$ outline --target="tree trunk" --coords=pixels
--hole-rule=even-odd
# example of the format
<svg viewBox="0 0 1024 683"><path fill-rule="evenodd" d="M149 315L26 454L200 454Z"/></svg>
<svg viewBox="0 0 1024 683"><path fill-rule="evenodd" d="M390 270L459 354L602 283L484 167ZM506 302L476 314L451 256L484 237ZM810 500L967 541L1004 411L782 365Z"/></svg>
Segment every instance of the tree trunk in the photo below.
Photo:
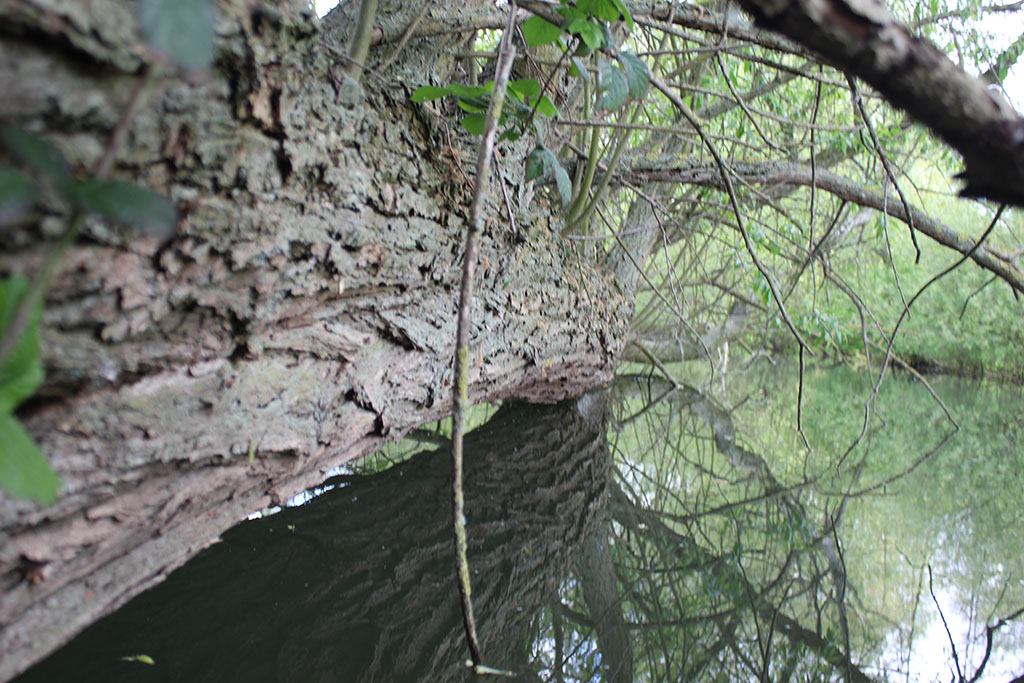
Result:
<svg viewBox="0 0 1024 683"><path fill-rule="evenodd" d="M115 176L149 185L173 198L181 214L177 235L170 241L121 234L93 219L64 258L48 295L41 333L46 385L19 415L64 482L57 503L44 509L0 494L0 680L8 679L169 572L251 511L280 502L321 481L326 472L449 412L458 265L473 172L474 142L406 98L416 84L445 81L457 66L451 37L413 39L398 57L399 84L365 73L362 87L344 76L323 47L319 25L300 1L278 10L229 0L218 3L216 68L194 82L162 77L127 122L125 144L116 149ZM606 379L627 332L630 292L562 251L550 237L556 215L521 177L523 147L505 155L491 184L473 314L471 397L475 401L517 397L542 402L573 396ZM35 0L0 5L0 116L52 139L78 170L95 167L142 77L133 1L102 0L89 5ZM66 217L55 204L0 235L0 273L36 272L48 249L42 240L64 228ZM419 3L391 2L381 7L385 39L417 13ZM439 25L462 25L467 12L485 13L488 3L477 1L431 11ZM394 49L388 42L370 52L372 64ZM512 230L499 179L508 195L517 228Z"/></svg>

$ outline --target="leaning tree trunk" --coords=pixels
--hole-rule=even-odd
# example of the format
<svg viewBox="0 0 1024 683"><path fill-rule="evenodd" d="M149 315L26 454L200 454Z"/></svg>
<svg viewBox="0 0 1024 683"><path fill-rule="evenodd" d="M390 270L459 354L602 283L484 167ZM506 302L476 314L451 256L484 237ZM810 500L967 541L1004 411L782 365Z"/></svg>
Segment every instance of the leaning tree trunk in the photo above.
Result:
<svg viewBox="0 0 1024 683"><path fill-rule="evenodd" d="M94 221L64 258L47 297L42 336L47 382L20 416L64 482L57 503L45 509L0 494L0 680L7 679L163 576L252 510L279 502L320 481L329 470L448 412L458 270L476 147L434 115L407 103L417 69L425 82L446 80L456 65L451 37L414 39L398 57L399 84L365 74L362 87L345 78L323 47L319 25L304 8L269 9L241 0L219 1L217 66L196 83L162 78L129 121L115 160L115 176L138 181L171 196L182 213L176 237L168 242L122 235ZM500 166L518 230L512 231L503 194L492 182L473 313L471 394L474 401L513 397L549 401L578 394L606 378L626 332L629 294L562 252L546 229L552 218L521 177L522 160L509 154ZM51 0L0 2L0 118L44 134L81 170L94 167L141 77L133 1L99 0L85 5ZM0 234L0 273L35 272L47 252L43 238L62 228L59 206ZM394 37L421 5L391 2L382 7L383 36ZM430 21L464 26L462 14L494 6L476 0L433 10L458 15Z"/></svg>

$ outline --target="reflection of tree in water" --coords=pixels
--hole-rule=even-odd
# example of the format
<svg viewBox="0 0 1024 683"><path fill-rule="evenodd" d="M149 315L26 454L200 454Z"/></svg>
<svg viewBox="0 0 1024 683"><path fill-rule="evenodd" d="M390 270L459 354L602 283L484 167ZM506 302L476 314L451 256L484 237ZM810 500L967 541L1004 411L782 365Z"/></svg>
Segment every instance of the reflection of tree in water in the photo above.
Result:
<svg viewBox="0 0 1024 683"><path fill-rule="evenodd" d="M845 612L843 589L845 575L829 523L817 530L800 499L799 489L786 488L760 456L741 446L727 412L695 390L673 388L643 380L644 400L631 401L620 391L619 410L636 409L635 414L619 416L610 440L622 475L611 496L610 515L603 518L622 595L617 600L594 588L605 584L608 571L590 558L603 556L592 532L577 565L581 589L570 592L558 615L562 641L579 643L596 634L611 680L785 680L847 675L853 681L870 680L846 655L848 645L836 615ZM560 678L586 680L587 671L565 669ZM633 650L624 655L617 646L626 632ZM580 596L589 610L575 607ZM566 637L566 624L571 624L575 633ZM615 670L631 672L619 678Z"/></svg>
<svg viewBox="0 0 1024 683"><path fill-rule="evenodd" d="M600 395L553 407L507 406L467 438L467 499L475 607L487 664L516 670L521 680L590 681L883 680L885 673L869 668L898 627L874 612L855 574L849 587L840 531L848 498L878 489L854 459L841 477L828 461L806 470L756 452L721 405L695 390L649 379L619 378L610 411ZM338 487L305 506L241 525L158 588L96 626L27 676L27 680L178 681L437 681L462 679L467 656L454 586L446 447L370 476L337 478ZM158 661L154 668L117 659L142 652ZM899 472L884 471L878 481L894 481ZM931 600L925 583L917 599ZM974 672L962 661L966 681Z"/></svg>
<svg viewBox="0 0 1024 683"><path fill-rule="evenodd" d="M910 670L908 662L900 660L895 669L881 670L873 666L895 638L914 638L913 613L908 624L894 623L872 607L873 577L862 573L847 581L847 560L841 540L847 504L859 496L874 495L914 470L948 442L940 432L927 435L936 441L916 440L903 446L903 466L870 469L861 452L849 457L842 469L835 466L844 453L817 453L815 461L794 467L776 452L762 456L745 445L727 410L699 391L645 378L619 378L609 439L620 477L611 487L610 516L605 527L622 596L614 605L606 600L598 613L586 589L563 591L561 641L582 646L595 634L609 666L617 659L604 648L600 622L619 624L633 642L629 664L635 680L838 680L859 681L884 680ZM959 661L950 656L949 671L960 668L955 680L972 681L986 662L980 655L967 665L962 641L958 643ZM565 667L563 679L587 680L588 670ZM995 616L1018 616L1010 599ZM918 593L917 600L931 601L927 585ZM983 636L975 648L983 651L989 644Z"/></svg>
<svg viewBox="0 0 1024 683"><path fill-rule="evenodd" d="M454 553L451 540L448 449L421 454L378 475L340 479L340 487L303 506L240 525L165 582L91 628L49 660L29 672L27 680L125 681L443 681L463 678L467 654L454 582ZM604 504L609 461L601 417L604 403L600 397L581 401L587 417L572 402L553 407L517 405L503 408L485 425L466 436L466 490L474 605L487 663L524 671L535 616L554 598L597 508ZM152 667L117 660L138 653L150 654L158 664Z"/></svg>

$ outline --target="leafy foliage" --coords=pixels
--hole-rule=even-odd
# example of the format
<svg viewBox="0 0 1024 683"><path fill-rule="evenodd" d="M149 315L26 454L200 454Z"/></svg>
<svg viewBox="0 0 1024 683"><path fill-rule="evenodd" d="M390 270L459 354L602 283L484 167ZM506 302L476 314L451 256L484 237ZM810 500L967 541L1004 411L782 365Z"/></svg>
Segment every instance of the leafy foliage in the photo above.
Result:
<svg viewBox="0 0 1024 683"><path fill-rule="evenodd" d="M534 16L527 19L523 24L521 28L524 39L529 47L535 47L554 43L560 39L562 34L562 28L557 26L538 16Z"/></svg>
<svg viewBox="0 0 1024 683"><path fill-rule="evenodd" d="M149 190L124 182L93 179L86 179L69 184L67 188L68 198L84 213L95 214L113 222L134 228L143 232L165 237L171 234L176 222L176 211L169 200Z"/></svg>
<svg viewBox="0 0 1024 683"><path fill-rule="evenodd" d="M601 59L598 63L598 88L600 95L595 106L598 111L610 111L618 109L624 104L629 93L629 86L626 78L622 71L610 62Z"/></svg>
<svg viewBox="0 0 1024 683"><path fill-rule="evenodd" d="M176 224L176 213L170 200L151 191L126 182L103 180L95 178L75 179L64 156L49 142L16 126L6 125L0 131L0 140L10 153L35 175L36 179L19 170L0 165L0 219L31 207L34 203L38 185L48 185L84 215L97 215L125 227L164 237L169 236Z"/></svg>
<svg viewBox="0 0 1024 683"><path fill-rule="evenodd" d="M0 129L0 140L8 151L19 161L26 165L30 169L50 182L59 186L69 181L71 177L67 162L55 147L41 138L31 134L16 126L9 124Z"/></svg>
<svg viewBox="0 0 1024 683"><path fill-rule="evenodd" d="M547 95L541 95L541 85L534 79L519 79L508 84L506 91L507 106L503 110L498 126L504 129L498 140L515 140L528 132L537 135L538 129L534 115L535 111L545 116L557 116L557 110ZM481 135L484 131L485 115L495 83L490 81L482 86L452 84L446 87L422 86L416 89L409 99L414 102L428 102L452 95L456 97L457 106L468 114L460 119L460 125L472 135Z"/></svg>
<svg viewBox="0 0 1024 683"><path fill-rule="evenodd" d="M563 207L567 206L571 200L571 182L565 170L551 151L542 145L538 145L530 154L527 162L526 173L527 180L531 180L539 177L550 171L554 176Z"/></svg>
<svg viewBox="0 0 1024 683"><path fill-rule="evenodd" d="M15 126L7 125L0 129L0 141L14 159L23 165L26 171L0 165L0 225L17 217L35 204L39 187L47 186L71 206L79 216L94 214L113 222L161 236L168 236L174 228L177 215L171 202L149 190L128 183L95 178L75 179L65 158L52 144ZM41 291L32 292L23 277L13 277L0 282L0 344L12 348L0 364L0 486L13 496L32 499L42 504L50 504L55 500L60 482L35 443L13 415L14 410L36 391L43 378L39 357L39 323L43 302ZM74 219L66 234L73 237L77 229ZM44 289L46 282L36 284L37 291Z"/></svg>
<svg viewBox="0 0 1024 683"><path fill-rule="evenodd" d="M55 501L61 483L35 443L16 419L11 414L0 414L0 486L14 497L31 499L43 505L49 505Z"/></svg>
<svg viewBox="0 0 1024 683"><path fill-rule="evenodd" d="M630 52L616 49L609 23L622 20L630 31L634 26L632 17L621 0L561 0L555 10L565 19L564 25L558 26L538 16L528 18L520 29L529 48L557 44L563 54L559 64L567 59L569 74L589 84L588 60L597 66L597 89L593 103L595 110L603 114L621 109L631 98L639 100L646 95L651 76L644 61ZM527 134L534 136L538 141L527 162L527 180L536 179L550 172L554 178L563 208L572 211L574 189L568 174L553 152L543 145L537 117L558 118L559 112L537 79L525 78L509 82L505 98L509 105L503 112L499 126L503 128L498 141L514 141ZM414 102L426 102L449 96L457 97L457 106L468 113L459 122L468 133L479 135L484 132L484 117L494 85L492 81L482 86L451 84L445 87L428 85L417 88L409 99ZM614 61L596 56L606 52ZM590 187L578 188L581 194L588 192Z"/></svg>
<svg viewBox="0 0 1024 683"><path fill-rule="evenodd" d="M27 175L15 169L0 166L0 225L13 220L34 203L37 188L35 182Z"/></svg>

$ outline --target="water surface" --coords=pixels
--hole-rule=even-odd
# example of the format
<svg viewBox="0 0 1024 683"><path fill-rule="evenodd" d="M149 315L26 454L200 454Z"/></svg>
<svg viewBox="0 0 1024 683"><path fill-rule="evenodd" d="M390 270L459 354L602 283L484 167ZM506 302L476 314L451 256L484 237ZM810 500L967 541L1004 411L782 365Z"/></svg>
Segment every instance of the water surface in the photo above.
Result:
<svg viewBox="0 0 1024 683"><path fill-rule="evenodd" d="M791 366L761 364L731 376L724 391L677 386L656 375L624 376L608 389L556 406L505 405L468 436L466 485L474 604L487 663L530 681L941 680L1009 681L1024 673L1024 556L1024 431L1020 388L943 378L929 381L940 406L922 382L901 375L886 381L866 410L872 379L843 368L806 373L797 426L797 371ZM468 678L449 527L449 462L442 432L399 449L417 454L381 472L335 476L326 492L303 505L242 523L158 586L95 625L19 681L442 681ZM155 662L124 661L143 653Z"/></svg>

